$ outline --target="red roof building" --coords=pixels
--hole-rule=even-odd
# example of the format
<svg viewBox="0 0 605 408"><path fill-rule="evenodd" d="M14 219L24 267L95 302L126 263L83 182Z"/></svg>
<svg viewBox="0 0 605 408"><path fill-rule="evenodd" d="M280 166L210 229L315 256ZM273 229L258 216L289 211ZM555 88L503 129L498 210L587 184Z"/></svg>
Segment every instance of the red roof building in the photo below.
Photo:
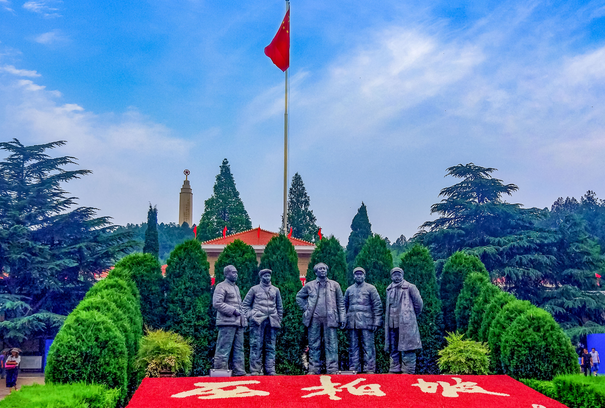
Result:
<svg viewBox="0 0 605 408"><path fill-rule="evenodd" d="M214 278L214 265L219 256L227 245L238 239L251 246L255 250L258 263L266 246L270 239L280 234L264 230L259 227L243 232L237 233L207 241L201 243L201 246L207 254L210 265L210 275ZM314 244L310 242L295 238L289 238L295 249L298 255L298 267L300 276L305 276L311 255L315 248Z"/></svg>

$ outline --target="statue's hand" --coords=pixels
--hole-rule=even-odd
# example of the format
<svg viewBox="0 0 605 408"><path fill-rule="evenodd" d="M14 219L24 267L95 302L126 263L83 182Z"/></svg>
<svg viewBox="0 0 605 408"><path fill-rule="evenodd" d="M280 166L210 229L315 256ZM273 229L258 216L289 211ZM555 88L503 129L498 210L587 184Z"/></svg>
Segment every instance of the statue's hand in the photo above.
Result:
<svg viewBox="0 0 605 408"><path fill-rule="evenodd" d="M233 313L233 315L237 317L241 316L241 314L239 310L235 309Z"/></svg>
<svg viewBox="0 0 605 408"><path fill-rule="evenodd" d="M346 327L346 322L341 322L340 325L340 329L345 329Z"/></svg>

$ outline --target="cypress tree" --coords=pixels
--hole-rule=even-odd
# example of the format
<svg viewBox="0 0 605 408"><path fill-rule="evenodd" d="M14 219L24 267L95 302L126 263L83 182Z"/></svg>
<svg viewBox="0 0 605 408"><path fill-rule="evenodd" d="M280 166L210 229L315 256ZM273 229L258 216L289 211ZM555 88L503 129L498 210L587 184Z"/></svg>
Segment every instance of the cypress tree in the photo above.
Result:
<svg viewBox="0 0 605 408"><path fill-rule="evenodd" d="M109 275L118 273L118 271L124 271L127 278L132 280L136 285L140 294L140 302L144 325L153 329L157 329L162 328L165 320L165 309L163 285L164 281L160 264L157 259L151 254L145 254L135 253L122 258L116 265L115 269Z"/></svg>
<svg viewBox="0 0 605 408"><path fill-rule="evenodd" d="M193 373L197 376L206 374L211 367L210 362L213 356L216 335L211 317L211 300L209 266L206 254L201 248L197 240L188 240L178 245L171 254L167 264L166 275L167 288L166 301L167 316L166 321L166 328L192 340L194 348Z"/></svg>
<svg viewBox="0 0 605 408"><path fill-rule="evenodd" d="M255 251L251 246L238 239L226 246L215 263L215 282L220 282L224 280L223 268L228 265L234 265L238 272L238 277L237 284L244 296L250 288L258 283L259 279L257 274L259 269Z"/></svg>
<svg viewBox="0 0 605 408"><path fill-rule="evenodd" d="M366 241L372 234L371 228L365 204L363 202L352 221L351 228L351 232L348 239L348 243L346 248L347 262L349 268L349 272L352 272L356 258L363 247ZM352 284L352 278L348 281Z"/></svg>
<svg viewBox="0 0 605 408"><path fill-rule="evenodd" d="M441 308L441 302L439 298L434 263L427 248L420 245L415 245L402 255L400 267L404 270L404 279L416 285L423 299L423 310L418 319L419 330L423 347L418 356L417 365L417 374L439 374L438 357L438 351L442 348L443 342L442 330L443 326L443 318Z"/></svg>
<svg viewBox="0 0 605 408"><path fill-rule="evenodd" d="M444 324L446 332L454 332L457 327L455 311L458 297L464 282L469 273L474 272L478 272L488 276L489 275L482 262L475 256L459 251L451 256L445 264L441 275L440 290L440 295L442 303L443 311Z"/></svg>
<svg viewBox="0 0 605 408"><path fill-rule="evenodd" d="M307 340L302 322L302 312L296 303L296 294L301 288L299 277L300 273L298 269L298 257L293 246L286 236L279 235L272 238L267 245L261 260L259 269L272 269L272 283L280 289L284 310L284 316L282 322L282 327L278 334L276 348L276 369L279 374L297 375L304 374L301 359Z"/></svg>
<svg viewBox="0 0 605 408"><path fill-rule="evenodd" d="M489 278L483 274L474 272L468 275L464 281L464 283L457 300L455 312L456 317L457 329L462 333L466 333L474 304L484 287L490 284Z"/></svg>
<svg viewBox="0 0 605 408"><path fill-rule="evenodd" d="M152 254L154 257L159 258L159 240L157 218L158 210L157 212L157 207L152 207L150 203L149 207L147 219L147 228L145 232L145 238L143 252L146 253Z"/></svg>
<svg viewBox="0 0 605 408"><path fill-rule="evenodd" d="M386 241L376 234L367 239L363 247L354 262L354 267L361 267L365 269L366 273L366 280L370 283L374 285L385 289L391 282L390 275L390 271L393 267L393 261L391 253L387 246Z"/></svg>
<svg viewBox="0 0 605 408"><path fill-rule="evenodd" d="M198 225L198 230L197 239L203 242L221 236L224 228L226 225L228 234L236 233L248 230L252 228L251 221L238 192L228 161L224 159L220 167L220 172L216 177L216 181L213 190L213 195L205 201L205 207L204 212Z"/></svg>
<svg viewBox="0 0 605 408"><path fill-rule="evenodd" d="M488 342L489 332L492 324L494 320L505 305L516 300L515 296L507 292L501 292L492 299L487 306L481 322L481 327L479 331L477 340L481 342Z"/></svg>
<svg viewBox="0 0 605 408"><path fill-rule="evenodd" d="M338 239L333 236L325 237L317 243L314 252L312 253L306 276L307 281L314 280L316 277L313 268L316 264L322 262L328 265L328 278L337 281L341 286L343 293L346 289L348 280L347 273L347 266L345 252Z"/></svg>
<svg viewBox="0 0 605 408"><path fill-rule="evenodd" d="M466 332L467 337L475 340L479 340L479 334L485 312L491 300L503 291L495 285L490 283L481 287L481 290L479 295L474 302L470 316L467 333Z"/></svg>
<svg viewBox="0 0 605 408"><path fill-rule="evenodd" d="M316 224L316 218L310 208L310 199L307 193L302 178L297 172L293 177L291 186L289 190L288 203L288 232L292 227L292 236L301 239L311 242L316 242L318 228Z"/></svg>

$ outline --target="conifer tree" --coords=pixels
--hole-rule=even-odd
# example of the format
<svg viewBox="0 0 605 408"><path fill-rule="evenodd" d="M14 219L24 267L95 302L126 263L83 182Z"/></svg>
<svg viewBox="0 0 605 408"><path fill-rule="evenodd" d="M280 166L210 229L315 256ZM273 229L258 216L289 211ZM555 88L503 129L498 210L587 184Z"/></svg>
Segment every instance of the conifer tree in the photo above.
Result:
<svg viewBox="0 0 605 408"><path fill-rule="evenodd" d="M515 300L505 305L491 324L488 338L490 353L490 371L495 374L503 374L504 370L501 359L502 357L502 341L504 335L515 319L530 309L537 309L528 301Z"/></svg>
<svg viewBox="0 0 605 408"><path fill-rule="evenodd" d="M474 301L471 312L468 327L466 334L468 338L479 341L479 334L485 312L492 299L493 299L502 292L500 288L490 282L489 284L482 286L479 296Z"/></svg>
<svg viewBox="0 0 605 408"><path fill-rule="evenodd" d="M341 286L343 293L346 289L348 280L347 273L347 266L345 253L343 248L337 238L331 236L329 237L325 237L317 243L316 247L311 256L311 259L307 271L306 280L310 281L316 278L313 268L316 264L322 262L328 265L328 278L337 281Z"/></svg>
<svg viewBox="0 0 605 408"><path fill-rule="evenodd" d="M434 263L427 248L420 245L415 245L402 255L400 267L404 270L404 279L417 286L423 300L423 310L418 319L418 326L423 347L418 356L417 365L417 374L439 374L438 357L438 351L442 348L443 342L443 319L435 271Z"/></svg>
<svg viewBox="0 0 605 408"><path fill-rule="evenodd" d="M259 282L259 278L257 274L259 270L255 251L251 246L238 239L226 246L215 263L215 282L219 283L224 280L223 268L228 265L234 265L238 272L237 284L244 297L250 288Z"/></svg>
<svg viewBox="0 0 605 408"><path fill-rule="evenodd" d="M206 253L202 250L197 240L188 240L177 246L173 251L168 261L166 270L167 294L166 298L167 310L166 328L193 340L194 352L193 371L194 375L205 375L211 367L210 362L214 352L215 335L211 317L211 300L209 266Z"/></svg>
<svg viewBox="0 0 605 408"><path fill-rule="evenodd" d="M316 218L310 208L310 199L307 193L302 178L297 172L293 177L288 196L288 230L286 234L292 229L292 236L301 239L311 242L316 242L318 228L316 224Z"/></svg>
<svg viewBox="0 0 605 408"><path fill-rule="evenodd" d="M228 160L224 159L220 167L220 172L216 177L216 181L213 190L213 195L205 201L205 208L197 229L198 232L197 239L203 242L221 236L224 228L227 227L227 234L237 233L251 229L252 225L248 214L241 199L231 172Z"/></svg>
<svg viewBox="0 0 605 408"><path fill-rule="evenodd" d="M150 203L149 207L147 219L147 228L145 234L145 240L144 245L143 252L151 254L157 258L159 257L159 239L158 232L157 213L158 215L157 207L152 207Z"/></svg>
<svg viewBox="0 0 605 408"><path fill-rule="evenodd" d="M476 300L484 287L490 284L489 278L481 273L474 272L467 275L457 300L455 312L457 326L457 330L462 333L466 333L471 315L472 309Z"/></svg>
<svg viewBox="0 0 605 408"><path fill-rule="evenodd" d="M444 325L446 332L454 332L457 327L455 311L458 297L467 276L473 272L479 272L488 277L488 273L481 261L477 257L458 251L451 256L445 264L442 272L440 286L440 292L443 310Z"/></svg>
<svg viewBox="0 0 605 408"><path fill-rule="evenodd" d="M351 228L351 232L348 239L348 243L346 249L347 261L349 268L349 272L352 272L356 258L363 247L366 241L372 234L371 228L365 204L363 202L352 221Z"/></svg>
<svg viewBox="0 0 605 408"><path fill-rule="evenodd" d="M482 318L481 327L479 331L477 341L484 342L488 342L489 332L492 324L498 314L502 309L505 305L516 300L515 296L510 293L506 292L501 292L492 299L487 306Z"/></svg>
<svg viewBox="0 0 605 408"><path fill-rule="evenodd" d="M371 284L385 288L391 283L390 275L390 271L393 267L393 261L391 253L387 246L386 241L376 234L368 238L355 260L354 267L361 267L365 269L366 273L366 281Z"/></svg>

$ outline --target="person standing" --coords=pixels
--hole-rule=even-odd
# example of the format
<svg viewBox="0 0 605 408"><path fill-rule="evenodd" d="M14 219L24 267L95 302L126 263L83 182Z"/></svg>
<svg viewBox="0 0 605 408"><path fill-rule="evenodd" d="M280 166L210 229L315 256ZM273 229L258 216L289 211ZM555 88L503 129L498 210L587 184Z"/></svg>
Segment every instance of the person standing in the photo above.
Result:
<svg viewBox="0 0 605 408"><path fill-rule="evenodd" d="M247 320L243 314L241 294L236 283L238 276L237 270L233 265L229 265L224 268L225 280L216 286L213 296L213 307L217 310L216 325L218 329L218 335L214 359L214 369L229 369L230 361L234 376L242 376L246 375L244 357L244 331L247 324Z"/></svg>
<svg viewBox="0 0 605 408"><path fill-rule="evenodd" d="M581 364L582 370L583 371L585 376L589 376L591 367L592 365L592 359L591 355L586 348L583 349Z"/></svg>
<svg viewBox="0 0 605 408"><path fill-rule="evenodd" d="M250 367L251 375L263 375L263 363L262 354L264 349L265 353L264 364L264 370L266 375L276 375L275 365L276 353L276 339L278 331L281 327L281 323L283 316L283 307L281 295L279 289L271 284L271 279L272 271L268 269L259 270L260 283L249 290L243 301L243 308L244 314L249 321L250 331Z"/></svg>
<svg viewBox="0 0 605 408"><path fill-rule="evenodd" d="M385 350L390 356L390 364L389 373L415 374L416 365L416 351L422 347L417 320L417 316L421 313L423 306L423 301L416 286L404 280L404 271L400 268L392 268L391 273L392 282L387 288L385 319Z"/></svg>
<svg viewBox="0 0 605 408"><path fill-rule="evenodd" d="M372 285L365 282L366 272L362 267L356 267L353 272L355 283L347 289L344 296L344 300L349 338L349 370L359 372L361 372L360 352L360 342L363 353L363 373L374 374L376 369L376 356L374 334L377 329L382 323L382 315L383 311L382 302L376 288Z"/></svg>
<svg viewBox="0 0 605 408"><path fill-rule="evenodd" d="M0 379L4 379L5 377L5 368L4 363L6 356L4 353L0 353Z"/></svg>
<svg viewBox="0 0 605 408"><path fill-rule="evenodd" d="M326 370L327 374L335 374L338 370L338 347L337 330L339 326L343 330L346 325L346 318L343 295L340 285L336 282L327 278L328 266L323 263L319 263L313 267L317 278L307 284L297 293L296 302L303 311L303 323L308 329L309 355L309 369L308 374L320 374L321 364L321 344L323 339L325 350Z"/></svg>
<svg viewBox="0 0 605 408"><path fill-rule="evenodd" d="M14 389L16 392L17 388L17 382L19 367L21 360L18 349L13 348L10 353L11 353L6 359L5 363L6 375L6 387L10 389L9 394Z"/></svg>
<svg viewBox="0 0 605 408"><path fill-rule="evenodd" d="M593 346L590 353L591 354L592 364L591 371L595 377L596 376L598 375L599 366L600 362L600 358L599 354L595 349Z"/></svg>

